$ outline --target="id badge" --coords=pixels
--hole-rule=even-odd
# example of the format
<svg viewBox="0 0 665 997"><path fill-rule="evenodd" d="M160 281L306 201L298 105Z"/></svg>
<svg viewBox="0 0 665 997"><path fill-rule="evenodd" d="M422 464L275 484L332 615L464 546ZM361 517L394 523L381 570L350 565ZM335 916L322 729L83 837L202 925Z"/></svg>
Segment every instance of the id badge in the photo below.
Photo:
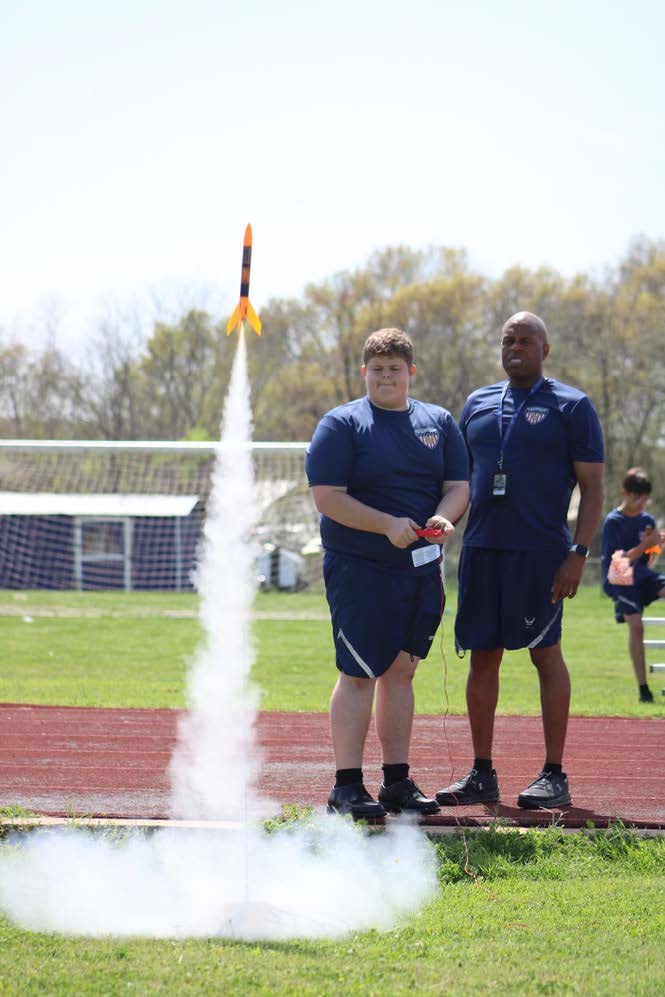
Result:
<svg viewBox="0 0 665 997"><path fill-rule="evenodd" d="M493 475L492 484L492 497L504 497L507 492L508 477L507 473L501 472L497 472Z"/></svg>

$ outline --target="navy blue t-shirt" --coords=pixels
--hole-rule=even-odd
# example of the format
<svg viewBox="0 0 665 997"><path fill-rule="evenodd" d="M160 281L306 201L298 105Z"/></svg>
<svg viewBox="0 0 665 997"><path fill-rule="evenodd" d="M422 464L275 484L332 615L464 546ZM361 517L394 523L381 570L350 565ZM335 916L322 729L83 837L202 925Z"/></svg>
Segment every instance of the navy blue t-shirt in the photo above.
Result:
<svg viewBox="0 0 665 997"><path fill-rule="evenodd" d="M467 451L459 429L450 413L439 406L409 399L408 409L400 411L382 409L374 406L366 396L329 411L320 421L307 452L306 471L310 485L344 486L353 498L379 511L399 517L409 517L422 526L434 514L441 498L444 481L469 480ZM423 539L403 550L392 545L386 536L348 527L321 515L321 538L325 550L366 559L394 568L413 569L412 551L429 543ZM438 566L434 563L422 566L424 570L432 570Z"/></svg>
<svg viewBox="0 0 665 997"><path fill-rule="evenodd" d="M469 395L459 423L471 457L471 506L464 538L464 546L494 549L527 550L565 548L571 544L567 515L571 494L576 482L573 461L602 463L604 459L602 431L597 414L589 398L580 390L547 377L533 394L527 389L507 389L503 403L504 472L508 475L507 495L501 498L492 497L493 476L497 473L501 442L498 423L499 403L507 381L481 388ZM505 441L512 416L526 398L525 404Z"/></svg>
<svg viewBox="0 0 665 997"><path fill-rule="evenodd" d="M655 527L655 520L650 514L643 512L635 516L627 516L617 508L611 511L605 519L602 532L602 555L601 566L603 585L605 586L608 571L612 555L617 550L629 551L641 542L648 527ZM633 576L636 584L650 571L648 565L649 555L643 554L633 562Z"/></svg>

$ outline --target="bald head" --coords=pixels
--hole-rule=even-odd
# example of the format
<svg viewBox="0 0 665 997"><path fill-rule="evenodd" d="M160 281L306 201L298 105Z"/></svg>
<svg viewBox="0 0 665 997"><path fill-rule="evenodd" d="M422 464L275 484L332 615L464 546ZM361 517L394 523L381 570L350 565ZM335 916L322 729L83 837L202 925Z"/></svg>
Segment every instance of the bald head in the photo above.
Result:
<svg viewBox="0 0 665 997"><path fill-rule="evenodd" d="M544 343L548 343L548 333L546 325L540 317L528 311L520 311L511 316L504 325L502 329L502 337L509 330L523 329L539 335Z"/></svg>
<svg viewBox="0 0 665 997"><path fill-rule="evenodd" d="M527 311L520 311L509 318L502 328L501 342L502 365L513 387L530 387L542 376L542 365L549 353L548 333L544 322L536 315Z"/></svg>

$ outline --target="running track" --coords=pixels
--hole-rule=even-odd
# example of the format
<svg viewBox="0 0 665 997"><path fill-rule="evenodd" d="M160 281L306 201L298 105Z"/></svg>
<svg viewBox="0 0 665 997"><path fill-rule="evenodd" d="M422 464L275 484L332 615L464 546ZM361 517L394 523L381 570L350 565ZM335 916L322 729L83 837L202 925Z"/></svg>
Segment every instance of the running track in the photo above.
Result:
<svg viewBox="0 0 665 997"><path fill-rule="evenodd" d="M157 819L168 816L167 766L175 741L177 711L165 710L56 707L0 704L0 807L19 805L45 815ZM432 825L484 825L498 818L524 826L551 823L554 818L563 826L584 827L589 823L601 827L617 820L638 827L665 829L665 723L662 719L602 718L571 718L565 759L574 805L556 813L518 810L516 796L537 775L542 761L542 735L539 717L497 717L494 758L501 785L502 803L491 807L447 808L426 822ZM327 715L315 713L260 713L257 725L257 741L263 760L260 789L279 803L324 807L332 781L333 765ZM472 753L466 718L419 716L415 720L411 759L412 774L425 793L433 793L466 772ZM381 780L379 744L372 730L366 748L365 783L375 793Z"/></svg>

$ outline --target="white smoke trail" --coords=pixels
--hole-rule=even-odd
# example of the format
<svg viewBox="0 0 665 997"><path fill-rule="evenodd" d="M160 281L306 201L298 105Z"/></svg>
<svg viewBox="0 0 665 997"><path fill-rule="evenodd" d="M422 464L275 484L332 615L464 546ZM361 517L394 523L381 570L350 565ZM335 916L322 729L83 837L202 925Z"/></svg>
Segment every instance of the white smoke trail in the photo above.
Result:
<svg viewBox="0 0 665 997"><path fill-rule="evenodd" d="M251 438L251 417L244 331L240 333L222 423L222 443L217 454L196 581L201 600L200 612L205 638L197 651L188 676L188 710L178 725L178 743L170 765L173 815L186 818L240 819L248 812L256 817L258 795L254 790L259 762L254 740L257 698L249 678L254 656L249 628L254 590L254 547L248 539L256 518L252 459L248 444ZM263 813L270 808L266 800Z"/></svg>
<svg viewBox="0 0 665 997"><path fill-rule="evenodd" d="M205 819L242 819L241 831L164 830L147 837L128 837L118 842L82 831L41 831L0 848L0 909L25 928L88 935L139 935L155 937L218 936L247 939L339 936L354 930L389 928L399 916L418 909L436 890L435 853L415 827L402 823L384 835L369 835L340 818L325 817L310 828L265 835L245 818L258 813L256 782L258 760L254 736L257 697L249 682L253 655L249 629L254 588L254 552L248 538L255 519L252 467L248 445L251 427L244 338L241 334L234 363L205 530L203 555L197 576L205 638L192 663L188 681L189 711L179 726L179 739L171 764L173 813Z"/></svg>

